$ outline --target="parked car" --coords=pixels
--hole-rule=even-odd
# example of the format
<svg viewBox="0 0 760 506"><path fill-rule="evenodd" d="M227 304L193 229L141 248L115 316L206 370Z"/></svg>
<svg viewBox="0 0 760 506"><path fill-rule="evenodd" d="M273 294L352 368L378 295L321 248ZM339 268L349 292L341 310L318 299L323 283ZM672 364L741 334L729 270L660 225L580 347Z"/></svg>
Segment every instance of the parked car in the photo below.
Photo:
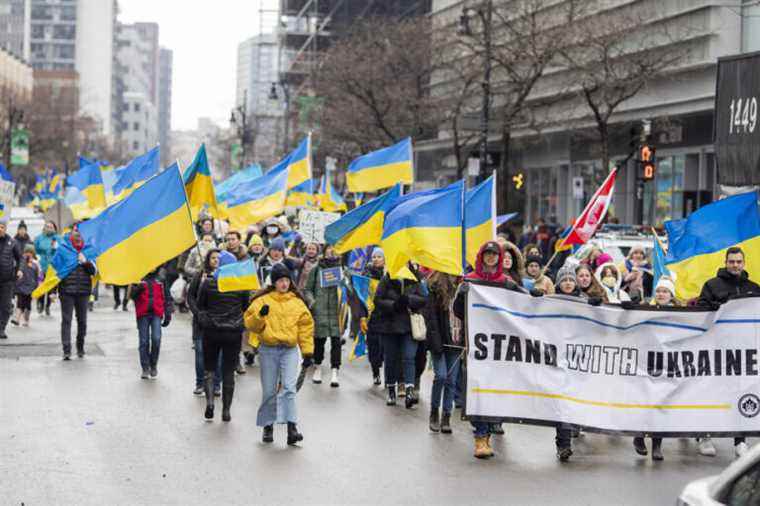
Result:
<svg viewBox="0 0 760 506"><path fill-rule="evenodd" d="M743 456L731 464L719 475L703 478L689 483L680 495L677 501L677 506L714 506L718 505L735 506L760 505L760 445L755 445Z"/></svg>

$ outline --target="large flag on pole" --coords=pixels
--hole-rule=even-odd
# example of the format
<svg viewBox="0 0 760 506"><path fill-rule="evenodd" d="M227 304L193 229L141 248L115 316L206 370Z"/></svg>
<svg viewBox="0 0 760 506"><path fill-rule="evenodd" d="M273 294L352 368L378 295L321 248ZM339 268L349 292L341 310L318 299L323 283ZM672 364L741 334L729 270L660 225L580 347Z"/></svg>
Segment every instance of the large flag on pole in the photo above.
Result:
<svg viewBox="0 0 760 506"><path fill-rule="evenodd" d="M239 185L233 192L227 203L226 214L232 226L239 230L244 230L248 225L259 222L282 213L285 207L288 177L288 171L277 171L271 170L263 176L254 180Z"/></svg>
<svg viewBox="0 0 760 506"><path fill-rule="evenodd" d="M605 217L613 196L617 171L617 167L614 167L603 183L594 194L580 216L575 221L570 231L563 240L561 245L556 247L557 251L568 245L580 245L584 244L591 238L602 223Z"/></svg>
<svg viewBox="0 0 760 506"><path fill-rule="evenodd" d="M106 207L106 196L104 184L99 164L95 163L91 163L82 166L79 170L67 177L67 184L75 188L82 193L86 197L88 205L91 209L100 209Z"/></svg>
<svg viewBox="0 0 760 506"><path fill-rule="evenodd" d="M160 151L158 145L146 153L133 159L119 173L119 177L113 187L113 191L114 195L118 195L123 191L127 192L125 196L143 182L155 175L160 170Z"/></svg>
<svg viewBox="0 0 760 506"><path fill-rule="evenodd" d="M190 207L193 220L197 220L200 212L205 206L211 215L217 218L218 214L216 197L215 193L206 151L205 144L202 144L190 165L188 166L183 175L188 202Z"/></svg>
<svg viewBox="0 0 760 506"><path fill-rule="evenodd" d="M275 172L279 172L283 171L288 173L287 186L288 190L294 188L312 178L311 151L311 134L308 134L306 138L301 141L296 149L267 172L267 174Z"/></svg>
<svg viewBox="0 0 760 506"><path fill-rule="evenodd" d="M393 206L401 195L401 185L396 185L382 195L352 210L333 223L327 226L325 230L325 238L328 244L334 245L337 253L342 254L354 249L379 244L382 238L385 215Z"/></svg>
<svg viewBox="0 0 760 506"><path fill-rule="evenodd" d="M102 283L125 285L138 282L146 274L167 261L179 255L196 244L196 237L187 202L183 180L176 163L160 174L150 179L124 199L110 207L93 219L79 224L79 230L87 245L93 247L97 255L97 265Z"/></svg>
<svg viewBox="0 0 760 506"><path fill-rule="evenodd" d="M469 264L475 266L477 255L481 246L488 241L494 240L496 235L496 220L495 177L493 175L477 186L467 191L466 198L465 224L466 230L466 256Z"/></svg>

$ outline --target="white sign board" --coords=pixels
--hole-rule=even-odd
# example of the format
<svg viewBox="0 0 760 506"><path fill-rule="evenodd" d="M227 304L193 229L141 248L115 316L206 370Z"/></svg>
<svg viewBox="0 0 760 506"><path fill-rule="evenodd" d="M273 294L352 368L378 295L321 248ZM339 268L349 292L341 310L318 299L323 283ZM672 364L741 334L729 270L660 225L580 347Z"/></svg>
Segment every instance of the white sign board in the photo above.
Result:
<svg viewBox="0 0 760 506"><path fill-rule="evenodd" d="M472 284L467 295L467 331L468 337L466 415L475 418L491 418L540 424L566 423L584 427L590 431L691 436L757 432L760 409L760 321L757 310L760 299L754 297L729 301L716 311L642 308L628 310L612 305L594 307L581 300L550 296L536 298L502 288Z"/></svg>
<svg viewBox="0 0 760 506"><path fill-rule="evenodd" d="M11 215L15 191L15 183L4 180L0 180L0 216L9 219Z"/></svg>
<svg viewBox="0 0 760 506"><path fill-rule="evenodd" d="M321 244L325 243L324 233L327 226L336 221L342 216L338 213L324 212L308 210L302 210L299 214L299 231L305 243L314 242Z"/></svg>
<svg viewBox="0 0 760 506"><path fill-rule="evenodd" d="M472 177L477 177L480 173L480 160L477 158L468 158L468 162L467 167L468 171L468 175Z"/></svg>

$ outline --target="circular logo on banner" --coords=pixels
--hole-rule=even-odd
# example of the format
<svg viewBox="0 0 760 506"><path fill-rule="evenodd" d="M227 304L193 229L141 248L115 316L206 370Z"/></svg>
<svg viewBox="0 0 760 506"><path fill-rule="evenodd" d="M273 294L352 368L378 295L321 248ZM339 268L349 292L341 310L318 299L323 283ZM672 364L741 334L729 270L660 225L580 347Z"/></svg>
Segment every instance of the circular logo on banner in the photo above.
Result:
<svg viewBox="0 0 760 506"><path fill-rule="evenodd" d="M740 413L745 417L750 418L754 417L760 413L760 397L754 394L746 394L739 398L738 404L738 408Z"/></svg>

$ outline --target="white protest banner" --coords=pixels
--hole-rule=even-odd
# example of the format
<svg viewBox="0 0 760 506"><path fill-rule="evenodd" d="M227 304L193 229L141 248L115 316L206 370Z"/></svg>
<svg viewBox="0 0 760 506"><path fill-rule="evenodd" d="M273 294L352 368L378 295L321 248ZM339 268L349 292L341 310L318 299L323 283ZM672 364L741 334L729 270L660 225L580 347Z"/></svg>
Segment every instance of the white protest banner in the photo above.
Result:
<svg viewBox="0 0 760 506"><path fill-rule="evenodd" d="M760 343L760 297L737 299L724 304L718 311L665 308L626 309L608 305L594 308L583 301L554 296L537 298L498 287L471 284L467 296L467 333L468 337L466 413L469 417L543 424L569 423L584 427L589 431L689 436L701 434L722 435L760 433L760 382L758 358Z"/></svg>
<svg viewBox="0 0 760 506"><path fill-rule="evenodd" d="M326 227L339 219L341 215L338 213L325 212L308 210L304 209L299 212L299 231L305 243L314 242L324 244L325 240L324 235Z"/></svg>
<svg viewBox="0 0 760 506"><path fill-rule="evenodd" d="M0 217L10 218L13 205L15 190L15 183L5 180L0 179Z"/></svg>

